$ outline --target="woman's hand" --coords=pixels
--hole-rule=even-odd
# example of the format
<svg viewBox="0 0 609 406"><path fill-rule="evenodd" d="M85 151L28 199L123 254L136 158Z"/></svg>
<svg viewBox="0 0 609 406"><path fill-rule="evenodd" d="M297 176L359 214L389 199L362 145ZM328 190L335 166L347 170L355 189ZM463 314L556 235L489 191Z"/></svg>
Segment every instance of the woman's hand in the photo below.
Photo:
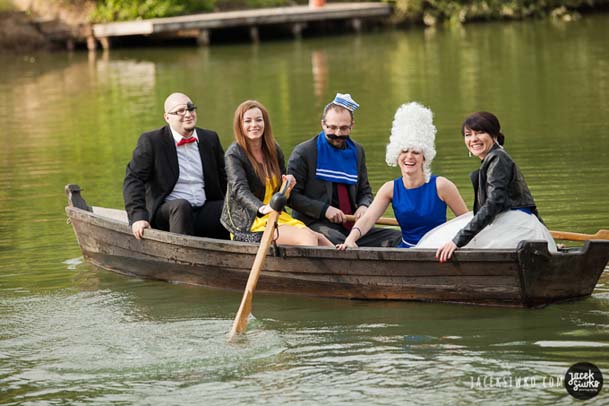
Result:
<svg viewBox="0 0 609 406"><path fill-rule="evenodd" d="M349 234L345 240L342 244L337 244L336 247L337 250L345 250L348 248L354 248L358 247L356 243L356 239L353 231L357 231L359 233L358 238L361 237L361 232L358 227L354 227Z"/></svg>
<svg viewBox="0 0 609 406"><path fill-rule="evenodd" d="M337 244L336 247L337 250L345 250L348 248L354 248L358 247L356 243L347 239L344 243L340 244Z"/></svg>
<svg viewBox="0 0 609 406"><path fill-rule="evenodd" d="M359 206L356 210L354 214L356 221L360 219L365 213L368 208L367 206Z"/></svg>
<svg viewBox="0 0 609 406"><path fill-rule="evenodd" d="M452 257L452 255L457 248L456 244L454 242L450 241L449 241L439 248L436 252L436 258L440 260L439 261L440 263L444 263Z"/></svg>
<svg viewBox="0 0 609 406"><path fill-rule="evenodd" d="M288 175L282 175L282 182L285 180L289 181L288 182L288 187L287 192L290 193L295 186L296 184L296 180L294 176L290 174L286 174Z"/></svg>
<svg viewBox="0 0 609 406"><path fill-rule="evenodd" d="M262 205L258 210L258 211L260 214L265 215L269 213L274 210L268 205Z"/></svg>

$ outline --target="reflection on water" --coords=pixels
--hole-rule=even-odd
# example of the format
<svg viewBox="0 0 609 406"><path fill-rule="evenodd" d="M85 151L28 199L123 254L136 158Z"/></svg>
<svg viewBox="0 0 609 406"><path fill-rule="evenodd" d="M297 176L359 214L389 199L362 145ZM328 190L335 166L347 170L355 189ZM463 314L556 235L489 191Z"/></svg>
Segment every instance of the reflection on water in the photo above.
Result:
<svg viewBox="0 0 609 406"><path fill-rule="evenodd" d="M52 294L24 297L4 297L0 299L1 319L0 380L6 397L23 402L59 401L92 402L196 403L203 397L210 402L329 403L354 402L388 404L407 393L421 403L438 401L454 403L490 399L520 403L532 399L557 400L566 396L560 381L569 365L578 359L589 359L606 368L609 357L603 346L606 341L607 300L593 298L583 302L551 306L544 310L502 309L414 303L353 301L259 295L254 300L255 321L250 321L247 336L230 345L226 339L241 294L132 279L95 270L82 263L73 271L87 279L76 278L73 286L82 292L61 290ZM489 379L501 379L501 385L489 388ZM522 387L515 388L516 380L522 380ZM92 290L91 278L97 280Z"/></svg>
<svg viewBox="0 0 609 406"><path fill-rule="evenodd" d="M378 33L301 41L190 48L118 50L108 53L39 55L9 59L0 55L4 75L0 85L0 117L4 126L0 141L0 403L199 403L202 397L212 403L356 403L395 404L397 399L417 404L462 403L493 399L498 403L570 403L562 386L538 384L544 380L555 383L571 364L586 360L609 372L609 277L606 271L590 299L536 310L500 309L448 305L346 301L257 294L247 336L233 345L225 341L241 296L239 292L228 292L133 279L98 270L83 261L70 226L65 223L63 185L79 182L90 205L122 207L121 187L126 164L140 132L162 126L162 101L171 91L185 91L200 105L200 126L218 130L225 147L231 142L232 112L243 99L258 98L269 108L274 131L285 152L318 132L321 109L338 92L349 92L361 104L352 136L366 147L370 180L375 190L398 173L383 162L394 110L401 104L415 99L432 108L438 131L434 171L455 181L470 206L473 198L467 174L479 164L469 157L459 134L460 121L473 110L492 110L501 119L507 139L506 147L522 169L548 226L553 229L591 233L609 226L606 198L609 187L609 121L609 60L607 16L600 15L569 24L540 21L403 32ZM537 385L516 388L514 383L487 387L483 377L510 379L536 378ZM609 400L605 390L598 398Z"/></svg>
<svg viewBox="0 0 609 406"><path fill-rule="evenodd" d="M320 99L326 95L327 82L328 78L328 74L327 57L325 52L321 50L315 50L311 52L311 61L313 77L314 89L314 93L317 98Z"/></svg>

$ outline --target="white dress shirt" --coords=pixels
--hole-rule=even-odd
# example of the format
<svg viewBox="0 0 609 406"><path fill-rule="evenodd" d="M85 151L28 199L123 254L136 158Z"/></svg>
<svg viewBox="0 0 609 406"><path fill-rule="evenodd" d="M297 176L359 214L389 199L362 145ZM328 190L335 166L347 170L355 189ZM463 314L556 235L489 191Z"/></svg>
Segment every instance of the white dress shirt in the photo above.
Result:
<svg viewBox="0 0 609 406"><path fill-rule="evenodd" d="M193 136L197 141L179 146L177 144L183 137L170 127L176 144L178 163L179 165L179 176L176 184L172 192L167 196L166 200L185 199L193 206L202 207L206 200L204 179L202 163L198 145L198 135L194 129Z"/></svg>

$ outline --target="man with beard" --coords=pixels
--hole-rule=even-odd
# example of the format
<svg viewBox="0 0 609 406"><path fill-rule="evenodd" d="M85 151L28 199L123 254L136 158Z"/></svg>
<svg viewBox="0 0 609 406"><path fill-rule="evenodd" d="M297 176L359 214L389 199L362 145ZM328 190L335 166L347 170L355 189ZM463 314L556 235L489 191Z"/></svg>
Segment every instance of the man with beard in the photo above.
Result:
<svg viewBox="0 0 609 406"><path fill-rule="evenodd" d="M135 238L141 239L145 229L150 227L175 233L223 239L228 238L228 233L219 222L226 190L226 175L224 165L224 152L216 132L196 127L197 117L197 108L188 96L182 93L173 93L166 98L164 105L164 119L168 125L161 128L144 133L139 138L131 160L127 166L123 187L123 197L130 224Z"/></svg>

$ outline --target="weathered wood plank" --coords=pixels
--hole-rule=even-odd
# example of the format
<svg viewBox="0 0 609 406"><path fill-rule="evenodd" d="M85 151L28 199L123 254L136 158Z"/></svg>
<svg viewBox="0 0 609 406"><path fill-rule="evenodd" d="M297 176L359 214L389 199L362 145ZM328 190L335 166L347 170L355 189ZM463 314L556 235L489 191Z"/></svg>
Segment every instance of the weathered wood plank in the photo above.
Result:
<svg viewBox="0 0 609 406"><path fill-rule="evenodd" d="M360 23L362 19L371 18L388 17L391 13L391 6L386 3L337 3L318 8L310 8L306 6L300 6L208 13L183 16L101 24L94 24L93 29L94 36L98 38L118 36L141 35L147 35L168 32L175 32L183 30L202 29L206 30L241 26L246 27L262 25L303 23L319 21L347 19L359 19Z"/></svg>

